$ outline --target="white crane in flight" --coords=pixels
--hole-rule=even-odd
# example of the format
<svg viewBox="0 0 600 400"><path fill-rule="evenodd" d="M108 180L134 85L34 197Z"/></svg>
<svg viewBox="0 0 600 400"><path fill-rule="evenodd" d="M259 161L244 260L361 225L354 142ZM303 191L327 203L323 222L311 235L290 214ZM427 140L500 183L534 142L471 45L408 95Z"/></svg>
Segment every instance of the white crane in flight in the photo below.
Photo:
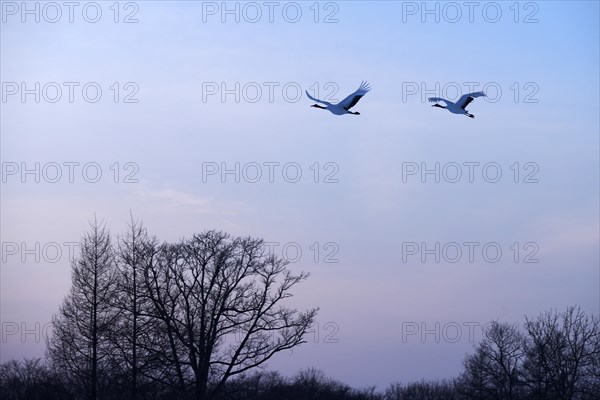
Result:
<svg viewBox="0 0 600 400"><path fill-rule="evenodd" d="M360 115L360 112L353 112L349 110L355 106L360 99L371 89L369 85L366 81L363 81L358 89L353 93L337 104L333 104L313 97L306 91L307 96L312 100L318 103L324 104L325 107L315 104L310 107L313 107L328 110L332 113L336 115L342 115L347 114Z"/></svg>
<svg viewBox="0 0 600 400"><path fill-rule="evenodd" d="M428 100L431 102L436 102L432 107L437 107L441 108L446 109L452 113L457 114L462 114L474 119L474 115L469 113L465 108L468 105L477 97L486 96L485 93L480 91L480 92L469 93L462 96L454 103L448 100L442 98L436 97L430 97ZM447 105L445 106L441 105L436 103L442 101Z"/></svg>

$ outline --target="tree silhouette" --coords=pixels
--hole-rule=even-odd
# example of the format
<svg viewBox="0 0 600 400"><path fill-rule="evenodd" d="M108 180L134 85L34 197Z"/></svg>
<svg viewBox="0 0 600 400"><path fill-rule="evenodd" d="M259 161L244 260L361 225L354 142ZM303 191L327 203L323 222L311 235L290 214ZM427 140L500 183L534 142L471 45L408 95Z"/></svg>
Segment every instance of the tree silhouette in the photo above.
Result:
<svg viewBox="0 0 600 400"><path fill-rule="evenodd" d="M293 348L304 342L304 336L313 323L317 309L302 312L285 307L280 303L291 296L290 289L307 278L307 274L294 275L287 269L284 261L267 253L263 241L250 238L231 238L223 232L207 231L175 245L162 245L151 265L146 268L145 280L157 317L161 322L167 341L163 354L164 362L169 364L178 378L180 389L193 384L196 400L207 399L223 388L228 379L263 364L278 352Z"/></svg>
<svg viewBox="0 0 600 400"><path fill-rule="evenodd" d="M22 361L10 360L0 365L0 395L3 400L70 400L74 398L57 372L49 370L42 360L39 358L28 359L26 358Z"/></svg>
<svg viewBox="0 0 600 400"><path fill-rule="evenodd" d="M533 398L551 398L559 400L570 400L591 394L590 386L598 386L597 376L592 372L600 359L600 325L598 317L588 317L579 309L571 306L563 313L547 312L538 316L535 320L527 318L526 327L528 333L527 350L527 359L524 366L525 379Z"/></svg>
<svg viewBox="0 0 600 400"><path fill-rule="evenodd" d="M483 340L477 346L474 354L466 357L464 364L465 369L461 377L461 382L465 397L471 399L499 399L514 400L519 398L521 365L524 357L524 338L517 328L505 323L493 321L485 332Z"/></svg>
<svg viewBox="0 0 600 400"><path fill-rule="evenodd" d="M138 392L148 392L154 372L157 368L160 361L153 354L153 345L157 332L157 322L152 316L152 304L145 289L144 280L144 273L146 266L150 264L157 247L157 240L149 236L142 223L134 220L132 215L126 234L119 238L116 250L116 262L118 273L117 296L113 302L119 313L119 318L112 330L111 341L116 351L112 365L114 370L121 370L126 381L124 384L132 400L138 398Z"/></svg>
<svg viewBox="0 0 600 400"><path fill-rule="evenodd" d="M108 339L112 327L120 316L113 306L112 299L116 292L116 278L112 245L110 236L104 225L95 220L81 241L81 255L72 262L72 286L57 314L52 319L53 334L48 341L48 355L55 369L62 372L66 376L73 387L85 394L88 399L98 399L98 383L107 371L106 365L111 352Z"/></svg>

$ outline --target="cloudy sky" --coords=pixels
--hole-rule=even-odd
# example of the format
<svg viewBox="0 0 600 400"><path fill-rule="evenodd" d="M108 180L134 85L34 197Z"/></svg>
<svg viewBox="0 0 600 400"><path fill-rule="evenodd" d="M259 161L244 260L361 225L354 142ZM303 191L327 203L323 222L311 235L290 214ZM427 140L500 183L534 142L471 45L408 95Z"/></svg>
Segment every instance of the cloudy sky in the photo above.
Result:
<svg viewBox="0 0 600 400"><path fill-rule="evenodd" d="M302 347L274 358L268 367L289 374L312 365L353 386L455 376L486 323L495 319L516 323L544 311L578 305L587 313L600 313L599 228L599 6L597 2L402 2L398 1L270 2L79 2L75 4L3 1L1 28L1 222L2 260L0 285L2 332L0 360L44 355L44 334L70 285L69 255L94 216L105 220L115 237L124 230L131 211L161 240L172 241L208 229L265 238L277 255L289 259L292 270L310 272L312 277L296 290L292 303L301 308L320 307L317 325ZM312 107L303 92L335 101L355 91L364 79L374 88L354 108L362 114L339 116ZM489 95L468 105L475 120L430 107L427 96L454 98L481 89Z"/></svg>

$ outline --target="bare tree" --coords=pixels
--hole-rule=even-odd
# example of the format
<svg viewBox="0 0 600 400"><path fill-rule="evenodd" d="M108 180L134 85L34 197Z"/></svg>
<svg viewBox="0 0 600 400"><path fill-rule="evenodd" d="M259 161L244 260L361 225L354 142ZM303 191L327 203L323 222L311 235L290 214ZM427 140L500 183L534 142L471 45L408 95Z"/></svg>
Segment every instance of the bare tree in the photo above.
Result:
<svg viewBox="0 0 600 400"><path fill-rule="evenodd" d="M593 374L594 368L600 356L600 349L598 345L600 334L600 325L597 317L587 317L579 308L569 307L564 313L548 312L541 315L535 320L527 319L526 324L528 334L527 349L527 359L524 365L527 384L534 399L551 398L559 400L571 400L587 393L589 387L596 384Z"/></svg>
<svg viewBox="0 0 600 400"><path fill-rule="evenodd" d="M57 374L49 369L39 358L27 359L27 358L22 361L11 360L0 365L0 395L3 400L28 400L37 399L52 400L54 399L67 400L71 398L63 383Z"/></svg>
<svg viewBox="0 0 600 400"><path fill-rule="evenodd" d="M155 255L150 263L145 265L144 274L144 285L152 304L151 314L152 320L156 322L154 340L149 348L159 361L158 366L154 372L154 377L159 381L181 396L185 393L187 384L189 380L188 368L184 362L186 349L177 334L179 309L180 305L177 290L176 276L172 268L167 267L177 264L180 257L179 245L164 244L158 247Z"/></svg>
<svg viewBox="0 0 600 400"><path fill-rule="evenodd" d="M303 273L295 275L288 270L284 261L268 254L262 241L249 238L231 238L222 232L208 231L183 241L179 244L162 246L153 261L146 269L144 279L156 313L162 324L164 341L162 347L164 362L171 367L181 389L192 386L196 400L208 399L223 388L228 379L262 365L277 353L304 344L304 336L313 323L317 310L313 309L303 312L284 307L281 303L291 296L291 289L309 276Z"/></svg>
<svg viewBox="0 0 600 400"><path fill-rule="evenodd" d="M487 355L480 351L477 351L473 354L467 356L463 362L464 369L459 378L459 390L465 399L474 400L484 400L492 398L496 398L496 390L491 384L488 375L485 370L484 366L488 363L488 359Z"/></svg>
<svg viewBox="0 0 600 400"><path fill-rule="evenodd" d="M55 368L71 379L71 383L82 390L88 398L94 400L98 398L98 384L100 375L107 371L103 366L111 351L108 338L111 327L117 319L118 315L112 305L111 297L115 294L116 277L110 235L103 225L95 220L90 226L90 230L83 237L81 245L81 254L72 262L72 286L57 314L52 319L53 334L48 340L48 355Z"/></svg>
<svg viewBox="0 0 600 400"><path fill-rule="evenodd" d="M476 399L492 399L513 400L519 398L520 378L520 370L524 355L524 339L518 329L508 324L494 321L484 333L484 337L481 343L477 346L475 354L467 356L464 362L464 371L461 377L461 384L467 398Z"/></svg>
<svg viewBox="0 0 600 400"><path fill-rule="evenodd" d="M257 370L250 374L241 374L234 379L229 380L221 393L217 395L217 399L236 400L259 400L281 399L283 394L287 388L287 379L281 376L278 372L270 371Z"/></svg>
<svg viewBox="0 0 600 400"><path fill-rule="evenodd" d="M145 387L150 381L147 376L152 376L153 372L157 366L158 360L153 356L152 345L155 339L157 325L151 311L152 304L145 289L144 280L144 272L146 267L150 265L157 248L157 239L149 237L147 232L141 222L134 220L132 215L126 234L119 239L116 254L118 274L118 282L117 286L118 296L115 296L113 303L121 316L113 327L111 339L116 351L113 365L115 369L124 369L123 374L127 380L126 386L129 390L130 398L134 400L138 397L140 379L144 378Z"/></svg>
<svg viewBox="0 0 600 400"><path fill-rule="evenodd" d="M440 381L423 381L410 383L403 385L400 383L393 383L387 388L383 397L383 400L452 400L457 399L455 391L455 385L453 381L442 380Z"/></svg>
<svg viewBox="0 0 600 400"><path fill-rule="evenodd" d="M584 392L582 397L586 400L591 400L595 398L600 391L600 335L596 335L595 338L591 339L589 348L590 350L589 355L590 361L586 368L584 382L582 386L584 387Z"/></svg>

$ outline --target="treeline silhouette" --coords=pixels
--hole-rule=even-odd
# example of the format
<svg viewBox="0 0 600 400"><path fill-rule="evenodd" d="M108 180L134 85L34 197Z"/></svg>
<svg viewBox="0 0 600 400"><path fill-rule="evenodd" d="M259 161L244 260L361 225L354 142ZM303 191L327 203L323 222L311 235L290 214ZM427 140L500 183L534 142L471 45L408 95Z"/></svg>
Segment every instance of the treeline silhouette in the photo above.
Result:
<svg viewBox="0 0 600 400"><path fill-rule="evenodd" d="M115 399L182 400L311 400L587 400L600 399L600 324L597 316L588 316L580 308L570 307L562 312L546 312L534 318L526 318L523 329L497 321L491 322L473 352L464 358L462 372L452 380L394 383L380 392L374 387L356 388L327 377L322 371L310 367L289 378L260 368L275 354L302 344L316 317L317 309L300 311L284 306L294 286L308 278L308 274L293 274L282 260L267 252L263 240L233 237L221 232L207 231L175 243L160 243L132 218L127 232L114 241L104 225L94 221L82 239L80 255L72 262L72 285L52 323L52 335L48 338L46 358L7 362L0 365L0 397L5 400L36 399L110 400Z"/></svg>

